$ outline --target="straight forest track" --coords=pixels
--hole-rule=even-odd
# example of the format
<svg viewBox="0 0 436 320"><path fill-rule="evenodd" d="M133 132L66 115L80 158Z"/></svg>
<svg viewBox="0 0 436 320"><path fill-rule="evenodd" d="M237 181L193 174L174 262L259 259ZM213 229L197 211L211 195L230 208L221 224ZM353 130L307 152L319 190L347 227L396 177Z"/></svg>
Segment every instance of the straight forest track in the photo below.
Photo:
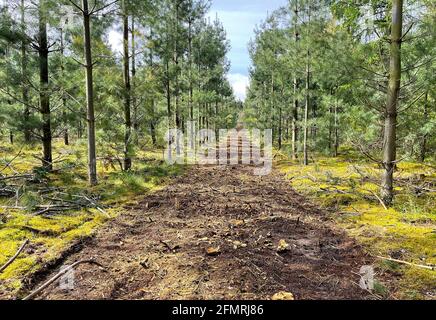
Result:
<svg viewBox="0 0 436 320"><path fill-rule="evenodd" d="M74 290L63 290L56 283L46 289L37 299L268 299L279 291L292 292L296 299L368 299L372 297L357 285L361 266L371 264L372 260L364 254L363 250L331 221L328 213L318 208L293 190L286 179L274 170L270 175L261 177L253 175L253 166L236 165L232 166L193 166L184 175L177 178L165 189L146 196L135 206L126 208L126 212L99 229L94 237L86 243L80 251L73 253L64 260L67 265L82 260L94 259L104 266L104 270L93 265L80 265L75 272ZM29 291L36 288L60 270L54 269L36 283ZM280 241L284 239L289 246L287 251L280 253L276 251ZM211 248L216 249L211 255L206 252Z"/></svg>

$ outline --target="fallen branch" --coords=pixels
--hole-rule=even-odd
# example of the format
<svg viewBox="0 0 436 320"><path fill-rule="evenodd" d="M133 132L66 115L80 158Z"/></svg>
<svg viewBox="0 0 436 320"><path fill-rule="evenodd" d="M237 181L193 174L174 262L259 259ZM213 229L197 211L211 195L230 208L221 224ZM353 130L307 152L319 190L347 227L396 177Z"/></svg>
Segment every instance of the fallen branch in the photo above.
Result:
<svg viewBox="0 0 436 320"><path fill-rule="evenodd" d="M180 246L178 245L176 245L173 247L166 242L162 240L160 240L160 244L161 242L169 251L173 252L178 249L180 249Z"/></svg>
<svg viewBox="0 0 436 320"><path fill-rule="evenodd" d="M14 156L11 160L6 162L5 166L0 170L0 172L2 172L12 164L21 154L22 153L23 147L21 147L21 148L17 155Z"/></svg>
<svg viewBox="0 0 436 320"><path fill-rule="evenodd" d="M12 180L21 179L33 179L34 177L34 175L30 174L25 174L23 175L8 176L2 177L1 176L0 181Z"/></svg>
<svg viewBox="0 0 436 320"><path fill-rule="evenodd" d="M421 192L428 192L432 193L436 192L436 189L433 189L426 187L426 183L420 186L398 180L395 182L399 185L405 186L409 188L410 189L418 190ZM431 182L426 182L429 183Z"/></svg>
<svg viewBox="0 0 436 320"><path fill-rule="evenodd" d="M361 287L360 284L357 283L353 281L350 282L354 284L363 290L367 292L372 295L372 296L378 300L382 300L384 298L372 292L371 290L364 288ZM355 274L360 276L362 276L358 274L353 272L353 274Z"/></svg>
<svg viewBox="0 0 436 320"><path fill-rule="evenodd" d="M431 266L416 264L409 262L401 260L391 258L380 256L375 256L378 258L384 260L386 260L399 263L402 264L404 264L412 266L426 269L434 271L436 270L436 266Z"/></svg>
<svg viewBox="0 0 436 320"><path fill-rule="evenodd" d="M333 191L329 189L325 188L322 188L321 186L320 190L328 192L335 192L341 194L353 194L349 192L348 193L335 187L331 187L334 189Z"/></svg>
<svg viewBox="0 0 436 320"><path fill-rule="evenodd" d="M78 205L57 204L56 205L52 204L48 204L46 205L41 205L35 206L35 209L39 210L43 210L47 209L50 211L62 211L73 210L77 210L82 208L82 206Z"/></svg>
<svg viewBox="0 0 436 320"><path fill-rule="evenodd" d="M50 208L46 208L46 209L41 210L37 212L33 213L33 216L37 216L50 212Z"/></svg>
<svg viewBox="0 0 436 320"><path fill-rule="evenodd" d="M388 210L388 209L383 201L376 193L372 191L367 189L362 189L365 191L370 192L373 196L377 198L377 199L386 211Z"/></svg>
<svg viewBox="0 0 436 320"><path fill-rule="evenodd" d="M71 210L79 210L83 209L94 208L103 214L110 218L110 214L106 211L94 200L85 196L79 195L72 195L73 199L74 198L78 200L70 200L53 197L44 197L44 199L53 202L48 205L39 205L34 208L40 210L33 215L43 214L49 212L61 212ZM58 194L66 194L62 192Z"/></svg>
<svg viewBox="0 0 436 320"><path fill-rule="evenodd" d="M25 247L29 242L29 241L27 238L22 245L20 247L13 257L8 260L5 265L3 265L0 269L0 273L4 271L7 267L15 261L15 260L20 254L24 249Z"/></svg>
<svg viewBox="0 0 436 320"><path fill-rule="evenodd" d="M0 196L3 197L11 197L15 195L16 194L16 190L11 190L13 189L9 188L5 187L7 188L1 188L0 191Z"/></svg>
<svg viewBox="0 0 436 320"><path fill-rule="evenodd" d="M99 266L99 267L104 269L104 267L100 264L92 259L88 260L81 260L74 263L61 271L54 276L42 285L37 289L22 299L25 300L30 300L32 299L53 283L58 279L81 264L93 264Z"/></svg>
<svg viewBox="0 0 436 320"><path fill-rule="evenodd" d="M105 215L109 218L110 218L110 215L104 210L100 207L99 206L98 204L89 198L85 196L82 197L91 203L91 204L95 206L95 210L96 209L100 212Z"/></svg>
<svg viewBox="0 0 436 320"><path fill-rule="evenodd" d="M18 210L25 210L26 208L27 207L19 206L0 206L0 209L9 209L13 210L11 209Z"/></svg>

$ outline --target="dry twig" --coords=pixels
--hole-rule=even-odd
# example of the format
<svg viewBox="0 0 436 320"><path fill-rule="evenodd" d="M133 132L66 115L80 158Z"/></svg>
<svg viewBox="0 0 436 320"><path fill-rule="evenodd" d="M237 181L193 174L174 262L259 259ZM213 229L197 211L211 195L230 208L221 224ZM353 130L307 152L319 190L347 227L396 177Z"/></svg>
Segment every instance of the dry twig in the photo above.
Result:
<svg viewBox="0 0 436 320"><path fill-rule="evenodd" d="M25 247L29 242L29 241L27 238L17 251L14 256L7 261L5 265L3 265L0 269L0 273L4 271L7 267L15 261L15 260L20 254L24 249Z"/></svg>
<svg viewBox="0 0 436 320"><path fill-rule="evenodd" d="M62 270L42 285L37 289L26 296L23 300L31 300L45 289L54 282L61 277L81 264L91 264L99 266L99 267L104 269L104 267L93 259L89 259L91 260L81 260L74 263L68 267Z"/></svg>
<svg viewBox="0 0 436 320"><path fill-rule="evenodd" d="M401 260L391 258L387 257L379 256L375 256L378 258L384 260L386 260L402 264L404 264L412 266L426 269L434 271L436 270L436 266L432 266L416 264L409 262Z"/></svg>

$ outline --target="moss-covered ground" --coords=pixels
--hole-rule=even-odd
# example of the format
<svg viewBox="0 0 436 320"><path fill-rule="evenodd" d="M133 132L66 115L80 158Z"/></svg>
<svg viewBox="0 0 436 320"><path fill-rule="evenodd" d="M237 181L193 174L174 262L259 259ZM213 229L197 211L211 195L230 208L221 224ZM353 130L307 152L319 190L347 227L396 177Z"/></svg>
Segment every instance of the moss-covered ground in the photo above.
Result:
<svg viewBox="0 0 436 320"><path fill-rule="evenodd" d="M117 160L101 159L98 162L99 185L90 188L87 182L86 159L86 147L84 141L79 141L70 146L64 146L61 141L55 141L54 148L55 165L53 173L46 173L39 169L41 165L39 145L17 146L4 143L0 144L0 168L2 176L20 175L30 173L37 177L37 181L30 182L25 180L0 181L0 189L7 186L17 190L15 195L0 197L0 267L17 251L26 238L31 241L23 252L4 272L0 273L0 291L7 292L9 297L21 288L24 277L39 269L46 263L56 258L78 240L91 236L99 225L125 211L125 206L135 204L139 196L163 187L169 177L179 174L183 169L179 166L167 166L162 160L162 151L156 150L138 151L131 172L121 172ZM85 197L98 203L99 209L91 207L38 214L38 206L51 204L51 199L60 199L66 203L73 202L81 197Z"/></svg>
<svg viewBox="0 0 436 320"><path fill-rule="evenodd" d="M7 292L10 297L20 289L26 276L38 270L46 263L54 260L74 243L91 236L96 229L106 221L123 213L127 206L134 206L142 195L164 187L169 177L177 175L184 169L179 166L167 166L162 159L162 150L137 151L133 170L123 173L115 156L98 160L99 185L90 188L87 182L86 159L86 145L82 140L65 147L60 140L54 143L55 164L53 173L46 173L38 167L41 166L39 145L18 146L0 143L0 176L22 175L31 173L35 181L23 179L0 181L0 188L11 187L17 194L0 197L0 267L9 259L27 238L31 241L24 251L0 276L0 292ZM277 166L288 178L292 187L330 211L335 221L362 244L371 255L389 257L421 265L434 266L436 262L436 172L434 164L430 162L423 164L403 161L399 163L395 174L396 182L396 197L392 207L384 208L378 198L381 168L350 151L344 150L338 158L316 156L309 166L304 166L298 161L292 161L283 153L276 153ZM436 271L375 258L377 270L376 294L390 298L407 299L434 299L436 295ZM66 210L42 213L38 206L51 204L53 199L60 199L66 203L77 201L78 197L93 199L103 211L93 206L77 210Z"/></svg>
<svg viewBox="0 0 436 320"><path fill-rule="evenodd" d="M381 169L376 165L351 152L345 152L338 158L318 157L307 167L296 161L291 161L283 154L279 154L278 166L290 180L292 187L301 193L310 197L321 206L331 210L334 219L364 246L372 256L390 257L420 265L436 266L436 195L434 191L436 183L436 169L432 163L423 164L410 162L400 162L395 174L396 184L396 197L392 207L384 208L378 198ZM380 259L377 263L378 270L397 279L385 287L381 282L377 290L385 291L391 288L389 292L382 292L391 298L406 299L436 299L436 271L397 263Z"/></svg>

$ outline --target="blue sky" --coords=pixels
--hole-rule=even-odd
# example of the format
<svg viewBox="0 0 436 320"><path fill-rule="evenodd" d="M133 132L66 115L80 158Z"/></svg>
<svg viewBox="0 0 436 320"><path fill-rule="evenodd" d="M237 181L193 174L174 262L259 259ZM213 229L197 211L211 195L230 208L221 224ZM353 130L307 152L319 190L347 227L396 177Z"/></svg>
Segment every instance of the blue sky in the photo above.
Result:
<svg viewBox="0 0 436 320"><path fill-rule="evenodd" d="M278 8L287 4L288 0L213 0L209 16L214 19L217 15L227 32L227 36L231 43L231 50L228 57L231 62L231 69L228 77L234 89L236 95L239 99L244 100L246 95L246 90L249 80L248 75L250 64L250 59L248 51L248 42L253 38L256 25L259 25L266 17L268 12L271 12Z"/></svg>
<svg viewBox="0 0 436 320"><path fill-rule="evenodd" d="M266 19L268 12L271 12L288 3L288 0L212 0L212 6L208 16L213 20L217 15L227 32L227 37L231 43L231 50L228 56L231 63L231 67L228 78L234 90L236 97L241 100L245 100L247 88L249 84L249 75L250 59L248 49L249 41L254 37L254 28ZM122 48L122 34L114 29L109 34L109 40L115 52L121 52Z"/></svg>

